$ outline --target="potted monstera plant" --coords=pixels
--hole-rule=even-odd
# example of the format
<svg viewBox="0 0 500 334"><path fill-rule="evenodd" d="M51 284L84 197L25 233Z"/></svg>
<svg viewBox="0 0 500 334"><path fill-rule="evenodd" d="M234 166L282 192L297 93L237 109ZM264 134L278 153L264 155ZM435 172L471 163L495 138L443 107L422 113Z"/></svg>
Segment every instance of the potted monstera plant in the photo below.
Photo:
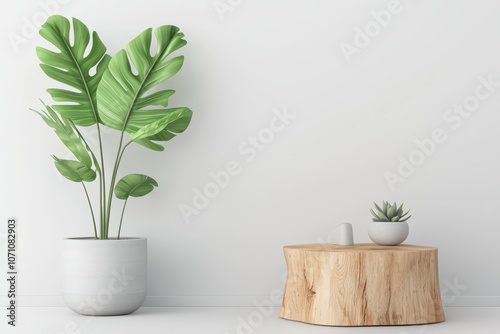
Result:
<svg viewBox="0 0 500 334"><path fill-rule="evenodd" d="M409 233L409 227L407 221L412 215L408 215L410 210L404 212L403 205L402 203L399 207L396 203L391 204L385 200L381 206L374 203L375 208L370 210L373 222L369 223L368 232L369 236L373 242L382 245L397 245L405 241Z"/></svg>
<svg viewBox="0 0 500 334"><path fill-rule="evenodd" d="M162 89L159 85L179 71L185 58L181 55L173 57L172 54L187 43L178 27L166 25L154 30L156 42L153 47L153 30L147 29L132 40L112 57L106 53L106 48L96 32L92 32L78 19L69 20L61 15L50 16L40 30L40 35L52 45L48 48L37 47L36 52L41 62L40 67L46 75L59 83L57 88L47 89L55 103L43 104L44 110L36 111L73 155L74 159L64 159L53 156L55 167L68 180L81 184L90 210L89 218L85 219L92 228L92 235L86 238L69 238L63 240L62 258L63 278L62 294L67 306L78 313L88 315L116 315L134 312L142 305L146 297L147 253L147 239L138 237L123 237L121 233L125 208L129 198L143 196L151 192L158 184L152 177L142 174L120 175L120 164L130 145L141 145L145 148L157 151L165 149L160 143L170 140L187 128L192 116L191 109L184 107L168 107L169 98L174 94L173 90ZM112 163L108 164L104 150L104 128L116 130L119 138L115 144ZM97 133L97 145L92 146L82 129L93 126ZM121 215L111 216L114 197L123 201ZM98 182L93 198L87 183Z"/></svg>

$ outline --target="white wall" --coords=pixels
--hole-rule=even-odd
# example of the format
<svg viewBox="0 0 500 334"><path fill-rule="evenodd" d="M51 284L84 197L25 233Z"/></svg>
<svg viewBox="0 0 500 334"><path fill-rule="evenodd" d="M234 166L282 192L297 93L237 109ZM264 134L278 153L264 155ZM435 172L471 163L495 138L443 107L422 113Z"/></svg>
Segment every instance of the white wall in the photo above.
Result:
<svg viewBox="0 0 500 334"><path fill-rule="evenodd" d="M165 153L155 153L138 147L130 150L123 164L123 172L143 172L156 178L161 186L148 197L131 201L122 233L149 238L150 296L168 296L172 304L246 304L284 286L281 278L285 268L282 245L331 240L335 226L343 222L353 223L356 242L366 242L372 202L386 200L404 202L412 209L411 230L407 243L439 246L441 286L448 299L481 304L481 296L491 296L500 304L500 288L498 202L500 198L500 154L498 149L500 113L499 1L401 1L390 21L347 61L340 46L354 45L356 29L377 28L372 12L387 9L389 1L232 1L235 7L219 15L214 5L229 1L131 1L59 0L56 10L61 15L77 17L99 33L112 55L145 28L174 23L184 31L188 44L182 51L186 58L183 70L164 86L178 90L171 104L189 106L195 113L187 132L168 143ZM53 169L50 154L66 154L57 138L29 108L39 108L38 98L50 101L45 89L54 84L39 69L34 47L46 43L23 29L23 20L32 21L44 13L42 4L56 0L12 2L1 11L1 64L2 184L0 217L15 216L19 217L20 255L20 293L27 298L59 295L59 239L93 233L81 187L61 179ZM192 205L195 188L202 190L211 180L209 173L222 170L234 159L242 171L187 224L180 213L181 204ZM384 175L388 172L398 173L399 159L420 158L415 141L429 139L436 130L442 139L433 152L391 189ZM276 113L285 111L295 118L254 156L237 148L249 149L248 136L263 135ZM465 119L448 112L455 104L480 103ZM16 34L26 39L15 48L7 37ZM491 90L477 87L489 76L495 83ZM472 97L479 92L482 101Z"/></svg>

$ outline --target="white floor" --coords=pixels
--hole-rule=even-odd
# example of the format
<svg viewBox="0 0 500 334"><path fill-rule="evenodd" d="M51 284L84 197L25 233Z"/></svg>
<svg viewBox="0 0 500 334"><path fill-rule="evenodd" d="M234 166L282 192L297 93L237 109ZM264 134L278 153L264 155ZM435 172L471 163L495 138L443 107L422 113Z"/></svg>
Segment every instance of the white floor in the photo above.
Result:
<svg viewBox="0 0 500 334"><path fill-rule="evenodd" d="M152 334L156 333L189 334L324 334L338 333L359 334L422 334L475 333L479 334L500 333L500 307L471 308L467 307L450 307L445 309L447 320L443 323L428 325L380 327L333 327L317 326L296 322L284 320L277 317L278 308L259 310L251 307L227 308L214 307L186 308L167 308L159 307L142 308L132 315L113 317L86 317L78 315L64 307L23 307L18 310L18 323L15 328L6 325L6 319L3 315L0 333L45 334L113 334L143 333Z"/></svg>

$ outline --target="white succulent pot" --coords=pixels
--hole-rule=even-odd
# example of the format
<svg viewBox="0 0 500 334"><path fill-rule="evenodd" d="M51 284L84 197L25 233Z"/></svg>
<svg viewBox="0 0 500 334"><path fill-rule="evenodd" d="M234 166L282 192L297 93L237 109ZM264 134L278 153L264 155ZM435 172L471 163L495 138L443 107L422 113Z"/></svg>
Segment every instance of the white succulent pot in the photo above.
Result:
<svg viewBox="0 0 500 334"><path fill-rule="evenodd" d="M400 244L405 241L409 233L409 227L407 222L370 222L368 228L368 233L371 240L375 243L382 245L387 245L394 246Z"/></svg>
<svg viewBox="0 0 500 334"><path fill-rule="evenodd" d="M75 312L84 315L97 315L101 316L130 314L140 308L145 299L147 291L147 238L127 238L104 240L97 240L93 238L69 238L62 241L62 296L67 306Z"/></svg>

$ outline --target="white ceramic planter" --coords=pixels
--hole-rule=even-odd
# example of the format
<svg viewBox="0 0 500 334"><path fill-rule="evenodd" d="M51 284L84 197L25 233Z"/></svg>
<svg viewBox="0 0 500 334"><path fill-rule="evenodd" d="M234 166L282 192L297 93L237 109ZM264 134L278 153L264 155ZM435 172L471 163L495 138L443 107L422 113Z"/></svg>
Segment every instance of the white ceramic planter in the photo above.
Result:
<svg viewBox="0 0 500 334"><path fill-rule="evenodd" d="M368 228L368 233L371 240L376 243L380 245L390 245L392 246L400 244L405 241L409 233L409 227L407 222L370 222Z"/></svg>
<svg viewBox="0 0 500 334"><path fill-rule="evenodd" d="M70 238L62 240L62 295L66 304L71 310L84 315L120 315L132 313L141 307L145 299L147 290L147 238L128 238L104 240L96 240L92 238Z"/></svg>

